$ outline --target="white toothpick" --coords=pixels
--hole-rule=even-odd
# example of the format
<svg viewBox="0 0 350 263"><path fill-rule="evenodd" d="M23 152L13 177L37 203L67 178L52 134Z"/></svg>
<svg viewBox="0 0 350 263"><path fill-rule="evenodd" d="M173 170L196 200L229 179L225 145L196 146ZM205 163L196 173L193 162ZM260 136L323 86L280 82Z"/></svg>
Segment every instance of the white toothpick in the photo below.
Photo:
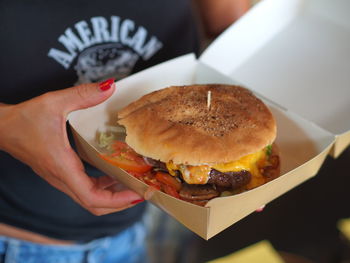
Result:
<svg viewBox="0 0 350 263"><path fill-rule="evenodd" d="M210 110L211 100L211 91L208 91L207 98L207 106L208 110Z"/></svg>

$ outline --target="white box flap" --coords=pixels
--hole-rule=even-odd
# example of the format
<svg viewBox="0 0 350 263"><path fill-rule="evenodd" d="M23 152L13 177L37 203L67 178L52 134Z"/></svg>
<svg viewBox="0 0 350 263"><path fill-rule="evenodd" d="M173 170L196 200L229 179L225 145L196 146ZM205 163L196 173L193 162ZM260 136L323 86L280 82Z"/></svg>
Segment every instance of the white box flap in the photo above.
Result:
<svg viewBox="0 0 350 263"><path fill-rule="evenodd" d="M337 135L348 134L350 130L350 18L350 0L264 0L256 6L241 19L221 35L203 54L200 59L203 63L207 64L225 74L292 111L295 112Z"/></svg>

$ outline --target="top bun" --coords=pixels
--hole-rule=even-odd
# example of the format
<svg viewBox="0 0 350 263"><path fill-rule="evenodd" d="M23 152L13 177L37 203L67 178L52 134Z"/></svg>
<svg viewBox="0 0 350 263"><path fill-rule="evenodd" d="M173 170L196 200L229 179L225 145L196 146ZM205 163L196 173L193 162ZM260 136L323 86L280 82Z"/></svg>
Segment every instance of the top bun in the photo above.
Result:
<svg viewBox="0 0 350 263"><path fill-rule="evenodd" d="M176 164L184 164L193 165L223 163L237 160L246 155L255 152L272 143L276 136L276 124L272 114L263 102L246 89L239 86L210 84L206 85L173 86L147 94L118 112L118 123L126 127L126 143L141 155L165 162L172 161ZM211 92L210 108L208 108L208 91Z"/></svg>

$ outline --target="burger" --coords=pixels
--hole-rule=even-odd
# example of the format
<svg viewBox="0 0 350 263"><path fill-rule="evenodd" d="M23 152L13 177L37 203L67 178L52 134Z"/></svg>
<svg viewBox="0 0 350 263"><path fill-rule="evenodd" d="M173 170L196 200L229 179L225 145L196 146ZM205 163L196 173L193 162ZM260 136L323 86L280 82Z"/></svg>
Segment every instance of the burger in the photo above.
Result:
<svg viewBox="0 0 350 263"><path fill-rule="evenodd" d="M142 174L137 173L137 177L144 181L158 183L160 189L186 201L200 205L205 205L210 199L224 195L241 193L259 186L279 176L280 172L280 162L277 148L274 142L276 137L276 122L268 107L250 91L240 86L216 84L205 85L171 86L148 94L133 102L118 112L118 123L124 127L126 131L125 143L141 157L150 168ZM169 190L170 185L174 188Z"/></svg>

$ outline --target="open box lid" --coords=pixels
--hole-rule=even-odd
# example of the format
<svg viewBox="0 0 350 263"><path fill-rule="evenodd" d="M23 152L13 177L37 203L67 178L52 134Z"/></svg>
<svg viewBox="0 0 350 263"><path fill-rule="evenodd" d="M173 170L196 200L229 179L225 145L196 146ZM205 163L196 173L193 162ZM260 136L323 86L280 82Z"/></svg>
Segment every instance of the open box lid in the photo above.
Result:
<svg viewBox="0 0 350 263"><path fill-rule="evenodd" d="M264 0L255 6L243 17L229 28L208 47L200 58L201 62L236 80L284 107L304 117L336 135L337 139L333 149L333 155L338 156L350 143L350 17L347 13L350 9L350 0Z"/></svg>

